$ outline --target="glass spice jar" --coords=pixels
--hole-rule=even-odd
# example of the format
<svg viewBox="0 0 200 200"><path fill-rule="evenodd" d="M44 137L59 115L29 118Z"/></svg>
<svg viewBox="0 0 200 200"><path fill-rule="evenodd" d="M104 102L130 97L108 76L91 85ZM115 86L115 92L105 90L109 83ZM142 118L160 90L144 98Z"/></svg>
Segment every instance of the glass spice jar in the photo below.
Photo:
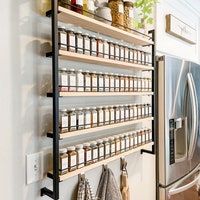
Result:
<svg viewBox="0 0 200 200"><path fill-rule="evenodd" d="M84 125L85 129L91 128L91 124L92 126L91 121L92 123L91 111L89 107L86 107L84 110L84 121L85 119Z"/></svg>
<svg viewBox="0 0 200 200"><path fill-rule="evenodd" d="M110 59L114 60L115 58L115 46L112 40L111 42L110 40L109 45L109 59Z"/></svg>
<svg viewBox="0 0 200 200"><path fill-rule="evenodd" d="M145 92L145 78L142 77L141 80L142 84L141 85L141 91L144 92Z"/></svg>
<svg viewBox="0 0 200 200"><path fill-rule="evenodd" d="M142 133L139 129L137 132L138 145L140 146L142 143L142 134L140 133Z"/></svg>
<svg viewBox="0 0 200 200"><path fill-rule="evenodd" d="M152 105L150 104L148 104L149 112L149 117L153 116L152 115Z"/></svg>
<svg viewBox="0 0 200 200"><path fill-rule="evenodd" d="M77 111L77 129L80 130L84 129L84 115L83 108L78 108Z"/></svg>
<svg viewBox="0 0 200 200"><path fill-rule="evenodd" d="M119 105L115 105L114 107L115 113L115 123L119 123L120 121L120 109Z"/></svg>
<svg viewBox="0 0 200 200"><path fill-rule="evenodd" d="M96 163L98 160L98 149L97 142L96 141L92 141L90 145L91 146L92 154L92 163Z"/></svg>
<svg viewBox="0 0 200 200"><path fill-rule="evenodd" d="M138 63L138 50L136 49L134 49L134 63Z"/></svg>
<svg viewBox="0 0 200 200"><path fill-rule="evenodd" d="M62 68L60 69L59 70L59 91L62 92L67 92L68 90L69 83L68 82L68 76L67 69L66 68Z"/></svg>
<svg viewBox="0 0 200 200"><path fill-rule="evenodd" d="M78 70L76 73L76 80L77 84L76 82L77 90L79 92L83 92L84 90L84 76L82 70Z"/></svg>
<svg viewBox="0 0 200 200"><path fill-rule="evenodd" d="M97 107L97 111L98 115L97 113L98 119L98 126L103 126L104 124L104 114L103 107L101 106L99 107Z"/></svg>
<svg viewBox="0 0 200 200"><path fill-rule="evenodd" d="M98 80L98 92L103 92L104 90L104 76L102 72L100 72L97 74Z"/></svg>
<svg viewBox="0 0 200 200"><path fill-rule="evenodd" d="M104 125L106 125L110 124L110 111L108 106L104 106L106 107L103 107L104 115Z"/></svg>
<svg viewBox="0 0 200 200"><path fill-rule="evenodd" d="M84 91L87 92L91 92L91 76L89 71L86 71L82 74L84 74Z"/></svg>
<svg viewBox="0 0 200 200"><path fill-rule="evenodd" d="M120 60L120 50L119 43L117 41L115 44L115 60Z"/></svg>
<svg viewBox="0 0 200 200"><path fill-rule="evenodd" d="M125 120L125 113L124 106L122 105L120 105L120 122L124 122Z"/></svg>
<svg viewBox="0 0 200 200"><path fill-rule="evenodd" d="M106 159L110 157L110 146L109 139L108 138L104 138L103 140L104 148L104 158Z"/></svg>
<svg viewBox="0 0 200 200"><path fill-rule="evenodd" d="M124 4L122 0L109 0L108 3L109 8L111 9L112 21L112 26L119 27L117 28L123 29L124 21Z"/></svg>
<svg viewBox="0 0 200 200"><path fill-rule="evenodd" d="M85 152L83 148L83 145L81 144L77 145L76 145L77 159L77 168L81 168L85 166L85 160L84 156Z"/></svg>
<svg viewBox="0 0 200 200"><path fill-rule="evenodd" d="M133 131L132 135L133 135L134 143L134 147L135 149L138 145L138 142L137 131Z"/></svg>
<svg viewBox="0 0 200 200"><path fill-rule="evenodd" d="M64 26L63 27L59 27L58 30L58 41L59 49L63 50L67 50L67 33Z"/></svg>
<svg viewBox="0 0 200 200"><path fill-rule="evenodd" d="M129 110L130 120L133 120L134 118L134 108L133 104L129 104L131 105L127 105L129 106Z"/></svg>
<svg viewBox="0 0 200 200"><path fill-rule="evenodd" d="M97 56L100 57L104 57L104 43L102 37L98 37L97 40Z"/></svg>
<svg viewBox="0 0 200 200"><path fill-rule="evenodd" d="M75 146L72 146L67 148L68 152L67 151L68 155L69 168L69 172L73 171L77 169L77 152L75 150Z"/></svg>
<svg viewBox="0 0 200 200"><path fill-rule="evenodd" d="M129 121L130 119L130 114L129 105L127 103L124 107L125 121Z"/></svg>
<svg viewBox="0 0 200 200"><path fill-rule="evenodd" d="M139 49L138 51L138 58L137 56L138 60L138 64L142 64L142 53Z"/></svg>
<svg viewBox="0 0 200 200"><path fill-rule="evenodd" d="M127 152L130 148L130 142L129 133L127 133L124 135L125 141L125 149Z"/></svg>
<svg viewBox="0 0 200 200"><path fill-rule="evenodd" d="M145 144L146 142L146 134L144 130L145 129L141 129L140 131L142 136L142 144Z"/></svg>
<svg viewBox="0 0 200 200"><path fill-rule="evenodd" d="M128 75L125 75L124 80L125 78L125 90L124 88L125 92L128 92L129 90L130 85L129 84L129 80L130 80Z"/></svg>
<svg viewBox="0 0 200 200"><path fill-rule="evenodd" d="M119 78L120 78L120 92L124 92L125 88L125 78L123 74L121 74Z"/></svg>
<svg viewBox="0 0 200 200"><path fill-rule="evenodd" d="M133 133L131 131L129 134L130 146L130 148L131 150L134 146L134 140Z"/></svg>
<svg viewBox="0 0 200 200"><path fill-rule="evenodd" d="M121 150L120 145L120 140L118 135L117 135L114 137L116 149L116 155L120 154Z"/></svg>
<svg viewBox="0 0 200 200"><path fill-rule="evenodd" d="M108 73L105 73L104 76L104 86L105 92L109 92L110 90L110 77Z"/></svg>
<svg viewBox="0 0 200 200"><path fill-rule="evenodd" d="M114 137L109 137L110 149L110 156L112 156L116 155L116 146L115 142Z"/></svg>
<svg viewBox="0 0 200 200"><path fill-rule="evenodd" d="M71 6L72 10L78 13L83 14L83 0L71 0Z"/></svg>
<svg viewBox="0 0 200 200"><path fill-rule="evenodd" d="M145 52L143 51L141 51L141 64L145 65Z"/></svg>
<svg viewBox="0 0 200 200"><path fill-rule="evenodd" d="M127 1L125 2L124 3L124 24L125 30L131 32L131 29L133 29L133 2L131 1Z"/></svg>
<svg viewBox="0 0 200 200"><path fill-rule="evenodd" d="M72 52L76 52L76 39L75 34L73 29L69 29L68 31L67 29L67 47L68 51Z"/></svg>
<svg viewBox="0 0 200 200"><path fill-rule="evenodd" d="M134 49L130 48L129 51L129 62L132 63L134 62Z"/></svg>
<svg viewBox="0 0 200 200"><path fill-rule="evenodd" d="M104 58L107 58L108 60L109 56L109 44L107 39L105 39L104 42Z"/></svg>
<svg viewBox="0 0 200 200"><path fill-rule="evenodd" d="M68 159L67 148L62 148L64 149L60 149L59 152L59 174L62 175L67 173L68 171Z"/></svg>
<svg viewBox="0 0 200 200"><path fill-rule="evenodd" d="M97 92L98 82L97 78L97 74L95 70L94 72L93 72L89 75L91 75L91 81L92 89L91 87L92 91L93 92Z"/></svg>
<svg viewBox="0 0 200 200"><path fill-rule="evenodd" d="M91 52L92 57L93 56L97 56L97 40L95 35L94 34L91 38L90 36L90 40Z"/></svg>
<svg viewBox="0 0 200 200"><path fill-rule="evenodd" d="M134 88L133 90L134 86L134 79L132 75L130 75L129 78L129 92L133 92Z"/></svg>
<svg viewBox="0 0 200 200"><path fill-rule="evenodd" d="M152 79L150 77L148 80L148 91L152 91Z"/></svg>
<svg viewBox="0 0 200 200"><path fill-rule="evenodd" d="M136 92L138 91L138 78L137 77L133 77L134 85L134 90L133 88L134 92Z"/></svg>
<svg viewBox="0 0 200 200"><path fill-rule="evenodd" d="M98 161L104 160L104 147L103 140L99 139L98 141L97 139L98 153Z"/></svg>
<svg viewBox="0 0 200 200"><path fill-rule="evenodd" d="M125 46L122 44L120 44L120 61L124 61L125 59Z"/></svg>
<svg viewBox="0 0 200 200"><path fill-rule="evenodd" d="M149 141L152 141L152 129L148 129L149 139Z"/></svg>
<svg viewBox="0 0 200 200"><path fill-rule="evenodd" d="M83 36L84 40L84 54L89 55L91 54L90 41L90 39L89 34L86 34Z"/></svg>
<svg viewBox="0 0 200 200"><path fill-rule="evenodd" d="M142 108L141 104L136 105L137 107L137 116L138 118L142 118Z"/></svg>
<svg viewBox="0 0 200 200"><path fill-rule="evenodd" d="M90 143L84 143L83 146L84 152L85 164L86 166L91 164L92 162L92 150L90 146Z"/></svg>
<svg viewBox="0 0 200 200"><path fill-rule="evenodd" d="M69 131L73 131L77 130L77 116L75 108L71 108L69 111L69 123L70 121L69 125L70 123L69 130Z"/></svg>
<svg viewBox="0 0 200 200"><path fill-rule="evenodd" d="M112 73L109 74L110 78L110 88L109 86L110 90L108 91L113 92L115 91L115 81L114 74Z"/></svg>
<svg viewBox="0 0 200 200"><path fill-rule="evenodd" d="M87 16L91 18L94 18L95 10L94 0L83 0L83 15Z"/></svg>
<svg viewBox="0 0 200 200"><path fill-rule="evenodd" d="M145 116L145 110L146 104L142 104L141 107L141 117L144 118Z"/></svg>
<svg viewBox="0 0 200 200"><path fill-rule="evenodd" d="M141 77L137 77L137 89L140 93L142 90L142 78Z"/></svg>
<svg viewBox="0 0 200 200"><path fill-rule="evenodd" d="M120 90L120 81L119 74L115 74L114 77L115 80L114 89L115 92L119 92Z"/></svg>
<svg viewBox="0 0 200 200"><path fill-rule="evenodd" d="M68 132L69 128L68 123L69 125L69 116L67 110L68 109L62 109L61 111L60 109L59 120L59 125L60 131L61 133L66 132Z"/></svg>
<svg viewBox="0 0 200 200"><path fill-rule="evenodd" d="M123 134L121 134L119 135L120 139L120 145L121 153L125 152L126 145L125 147L126 144L125 141L125 138Z"/></svg>
<svg viewBox="0 0 200 200"><path fill-rule="evenodd" d="M129 49L127 45L126 45L124 49L125 52L124 57L125 62L129 62Z"/></svg>
<svg viewBox="0 0 200 200"><path fill-rule="evenodd" d="M97 109L96 107L92 107L91 112L92 121L91 119L92 123L91 127L94 128L92 127L97 127L98 123L98 119L97 114L98 114Z"/></svg>
<svg viewBox="0 0 200 200"><path fill-rule="evenodd" d="M75 69L71 69L66 72L68 72L69 84L69 91L71 92L75 92L76 90L76 82L77 84L76 79L76 74Z"/></svg>
<svg viewBox="0 0 200 200"><path fill-rule="evenodd" d="M148 104L145 104L145 117L148 117L149 115L149 109Z"/></svg>
<svg viewBox="0 0 200 200"><path fill-rule="evenodd" d="M114 106L110 106L109 110L110 108L110 124L116 123L115 122L115 113Z"/></svg>
<svg viewBox="0 0 200 200"><path fill-rule="evenodd" d="M138 115L137 104L133 104L134 118L135 120L138 119Z"/></svg>
<svg viewBox="0 0 200 200"><path fill-rule="evenodd" d="M82 54L83 54L83 37L82 32L78 31L80 32L75 33L76 41L76 52Z"/></svg>

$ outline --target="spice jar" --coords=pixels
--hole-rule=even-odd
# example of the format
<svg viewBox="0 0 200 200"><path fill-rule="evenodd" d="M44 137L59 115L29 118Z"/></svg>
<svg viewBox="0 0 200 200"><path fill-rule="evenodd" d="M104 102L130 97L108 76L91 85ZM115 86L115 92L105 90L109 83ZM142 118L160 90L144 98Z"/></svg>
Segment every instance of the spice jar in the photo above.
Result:
<svg viewBox="0 0 200 200"><path fill-rule="evenodd" d="M85 123L84 121L85 126L84 124L85 129L90 128L91 128L91 122L92 118L91 115L91 111L89 107L86 107L84 110L84 115Z"/></svg>
<svg viewBox="0 0 200 200"><path fill-rule="evenodd" d="M140 133L141 131L142 140L142 144L145 144L146 142L146 134L143 128L142 130L141 128Z"/></svg>
<svg viewBox="0 0 200 200"><path fill-rule="evenodd" d="M130 85L129 84L129 76L127 75L124 77L125 81L125 92L128 92L129 90Z"/></svg>
<svg viewBox="0 0 200 200"><path fill-rule="evenodd" d="M67 69L65 68L61 68L59 71L59 91L62 92L67 92L68 90L68 83L69 85L68 80L68 76Z"/></svg>
<svg viewBox="0 0 200 200"><path fill-rule="evenodd" d="M77 111L77 129L80 130L84 129L84 115L83 108L78 108Z"/></svg>
<svg viewBox="0 0 200 200"><path fill-rule="evenodd" d="M112 40L111 42L110 40L109 45L109 59L110 59L114 60L115 58L115 46Z"/></svg>
<svg viewBox="0 0 200 200"><path fill-rule="evenodd" d="M138 111L137 104L133 104L133 109L134 115L134 119L138 119Z"/></svg>
<svg viewBox="0 0 200 200"><path fill-rule="evenodd" d="M100 5L95 5L98 7L95 11L95 19L99 21L104 22L106 24L112 25L111 24L112 18L111 14L111 10L112 9L108 8L108 4L104 2L104 3Z"/></svg>
<svg viewBox="0 0 200 200"><path fill-rule="evenodd" d="M120 90L120 81L119 74L115 74L114 77L115 81L114 79L115 83L114 86L114 90L115 92L119 92Z"/></svg>
<svg viewBox="0 0 200 200"><path fill-rule="evenodd" d="M134 49L134 63L138 63L138 50L136 49Z"/></svg>
<svg viewBox="0 0 200 200"><path fill-rule="evenodd" d="M115 45L115 60L120 60L120 47L118 42L116 42Z"/></svg>
<svg viewBox="0 0 200 200"><path fill-rule="evenodd" d="M115 123L119 123L120 121L120 109L119 105L115 105L117 106L114 106L115 114Z"/></svg>
<svg viewBox="0 0 200 200"><path fill-rule="evenodd" d="M142 133L139 129L137 132L138 145L140 146L142 143Z"/></svg>
<svg viewBox="0 0 200 200"><path fill-rule="evenodd" d="M98 153L98 159L99 161L104 160L104 147L103 140L99 139L98 141L97 139Z"/></svg>
<svg viewBox="0 0 200 200"><path fill-rule="evenodd" d="M77 152L75 150L75 146L72 146L67 148L68 152L68 156L69 168L69 172L73 171L77 169Z"/></svg>
<svg viewBox="0 0 200 200"><path fill-rule="evenodd" d="M85 152L83 148L83 145L81 144L77 145L76 145L77 159L77 168L81 168L85 166L85 160L84 156Z"/></svg>
<svg viewBox="0 0 200 200"><path fill-rule="evenodd" d="M103 108L104 114L104 125L108 125L110 122L110 113L109 108L110 107L106 106Z"/></svg>
<svg viewBox="0 0 200 200"><path fill-rule="evenodd" d="M116 155L120 154L121 150L120 145L120 140L118 135L117 135L114 137L116 149Z"/></svg>
<svg viewBox="0 0 200 200"><path fill-rule="evenodd" d="M133 82L134 80L134 92L137 92L138 90L138 78L136 77L135 76Z"/></svg>
<svg viewBox="0 0 200 200"><path fill-rule="evenodd" d="M125 88L125 79L123 74L121 74L119 78L120 78L120 92L124 92Z"/></svg>
<svg viewBox="0 0 200 200"><path fill-rule="evenodd" d="M75 34L73 29L69 29L68 31L67 29L67 47L68 51L73 52L77 51L76 50L76 39Z"/></svg>
<svg viewBox="0 0 200 200"><path fill-rule="evenodd" d="M125 30L131 32L131 29L133 29L133 2L131 1L127 1L125 2L124 3L124 24Z"/></svg>
<svg viewBox="0 0 200 200"><path fill-rule="evenodd" d="M108 73L105 73L104 76L104 84L105 92L109 92L110 90L110 77Z"/></svg>
<svg viewBox="0 0 200 200"><path fill-rule="evenodd" d="M138 146L138 142L137 131L133 131L132 136L133 134L134 144L134 148Z"/></svg>
<svg viewBox="0 0 200 200"><path fill-rule="evenodd" d="M149 136L148 131L149 130L145 128L144 130L145 138L145 140L146 138L145 143L148 143L150 139Z"/></svg>
<svg viewBox="0 0 200 200"><path fill-rule="evenodd" d="M110 106L109 110L110 108L110 124L116 123L115 122L115 113L114 106Z"/></svg>
<svg viewBox="0 0 200 200"><path fill-rule="evenodd" d="M98 37L97 40L97 56L100 57L104 57L104 43L102 37Z"/></svg>
<svg viewBox="0 0 200 200"><path fill-rule="evenodd" d="M68 132L69 116L67 112L67 109L62 109L61 111L60 109L59 120L59 126L61 133L64 132Z"/></svg>
<svg viewBox="0 0 200 200"><path fill-rule="evenodd" d="M82 54L83 54L83 37L82 32L78 32L75 34L76 38L76 52Z"/></svg>
<svg viewBox="0 0 200 200"><path fill-rule="evenodd" d="M97 108L96 107L92 107L91 114L92 119L91 122L92 122L91 127L94 128L92 127L97 127L98 122L97 119L98 121L97 112Z"/></svg>
<svg viewBox="0 0 200 200"><path fill-rule="evenodd" d="M104 58L107 58L108 60L109 56L109 44L107 39L105 39L104 42Z"/></svg>
<svg viewBox="0 0 200 200"><path fill-rule="evenodd" d="M125 138L123 134L121 134L119 135L120 139L120 145L121 153L125 152L125 146L126 142L125 144Z"/></svg>
<svg viewBox="0 0 200 200"><path fill-rule="evenodd" d="M145 110L146 104L142 104L141 107L141 115L143 119L145 116L145 112L146 108Z"/></svg>
<svg viewBox="0 0 200 200"><path fill-rule="evenodd" d="M84 90L84 76L82 70L78 70L76 74L76 80L77 84L76 82L77 90L79 92L83 92Z"/></svg>
<svg viewBox="0 0 200 200"><path fill-rule="evenodd" d="M104 90L104 76L102 72L99 72L98 75L98 92L103 92Z"/></svg>
<svg viewBox="0 0 200 200"><path fill-rule="evenodd" d="M127 152L130 148L130 142L129 133L127 133L124 135L125 141L125 148Z"/></svg>
<svg viewBox="0 0 200 200"><path fill-rule="evenodd" d="M124 122L125 118L124 106L122 105L120 105L120 122Z"/></svg>
<svg viewBox="0 0 200 200"><path fill-rule="evenodd" d="M129 50L128 46L125 46L124 51L125 51L124 58L125 62L129 62Z"/></svg>
<svg viewBox="0 0 200 200"><path fill-rule="evenodd" d="M134 140L133 133L131 131L129 134L130 146L130 148L131 150L134 146Z"/></svg>
<svg viewBox="0 0 200 200"><path fill-rule="evenodd" d="M138 53L137 57L138 55L137 59L138 58L137 60L139 64L142 64L142 53L139 49L137 53Z"/></svg>
<svg viewBox="0 0 200 200"><path fill-rule="evenodd" d="M91 87L92 91L93 92L97 92L97 87L98 85L97 80L98 82L97 77L96 71L95 71L90 74L91 78L91 82L92 88Z"/></svg>
<svg viewBox="0 0 200 200"><path fill-rule="evenodd" d="M142 78L140 77L137 78L138 84L137 82L138 86L137 88L139 88L137 90L141 92L142 90Z"/></svg>
<svg viewBox="0 0 200 200"><path fill-rule="evenodd" d="M92 141L90 145L91 146L92 154L92 163L94 163L98 161L98 149L97 142L96 141Z"/></svg>
<svg viewBox="0 0 200 200"><path fill-rule="evenodd" d="M89 34L86 34L83 36L84 40L84 54L89 55L90 55L90 39Z"/></svg>
<svg viewBox="0 0 200 200"><path fill-rule="evenodd" d="M94 18L95 7L94 4L94 0L83 0L83 15L87 16L91 18Z"/></svg>
<svg viewBox="0 0 200 200"><path fill-rule="evenodd" d="M152 115L152 105L150 104L148 104L149 113L149 117L153 116Z"/></svg>
<svg viewBox="0 0 200 200"><path fill-rule="evenodd" d="M129 121L130 119L130 114L129 105L127 103L124 107L125 119L125 121Z"/></svg>
<svg viewBox="0 0 200 200"><path fill-rule="evenodd" d="M111 8L112 22L112 26L119 27L121 29L123 29L124 21L124 8L123 1L121 0L109 0L108 3L110 10Z"/></svg>
<svg viewBox="0 0 200 200"><path fill-rule="evenodd" d="M70 7L71 4L71 0L59 0L58 3L58 5L68 9L71 9L71 5Z"/></svg>
<svg viewBox="0 0 200 200"><path fill-rule="evenodd" d="M112 156L116 155L116 147L114 137L110 137L109 139L110 147L110 156Z"/></svg>
<svg viewBox="0 0 200 200"><path fill-rule="evenodd" d="M149 115L149 108L148 104L146 104L144 105L145 109L145 117L148 117Z"/></svg>
<svg viewBox="0 0 200 200"><path fill-rule="evenodd" d="M145 78L141 78L141 91L144 92L145 90Z"/></svg>
<svg viewBox="0 0 200 200"><path fill-rule="evenodd" d="M145 54L147 54L143 51L141 51L141 64L145 65Z"/></svg>
<svg viewBox="0 0 200 200"><path fill-rule="evenodd" d="M85 164L86 166L91 164L92 162L92 151L90 145L90 143L84 143L83 146L84 152Z"/></svg>
<svg viewBox="0 0 200 200"><path fill-rule="evenodd" d="M120 44L120 61L124 61L125 59L125 46L122 44Z"/></svg>
<svg viewBox="0 0 200 200"><path fill-rule="evenodd" d="M70 122L69 131L73 131L77 130L77 117L75 108L73 108L69 110L69 120Z"/></svg>
<svg viewBox="0 0 200 200"><path fill-rule="evenodd" d="M104 114L103 107L98 107L97 110L97 114L98 112L97 117L98 115L98 121L97 119L98 123L98 126L100 126L104 125Z"/></svg>
<svg viewBox="0 0 200 200"><path fill-rule="evenodd" d="M115 91L115 79L113 73L111 73L109 74L110 78L110 88L109 86L110 90L108 91L113 92Z"/></svg>
<svg viewBox="0 0 200 200"><path fill-rule="evenodd" d="M110 144L108 138L104 138L103 140L104 148L104 157L105 159L110 157Z"/></svg>
<svg viewBox="0 0 200 200"><path fill-rule="evenodd" d="M142 106L139 104L135 106L137 106L137 118L142 118Z"/></svg>
<svg viewBox="0 0 200 200"><path fill-rule="evenodd" d="M83 73L84 75L84 91L87 92L91 92L91 76L89 71L87 71Z"/></svg>
<svg viewBox="0 0 200 200"><path fill-rule="evenodd" d="M78 13L83 14L83 0L71 0L71 6L72 10Z"/></svg>
<svg viewBox="0 0 200 200"><path fill-rule="evenodd" d="M91 38L90 36L91 51L91 55L93 56L97 56L97 40L95 35L94 34Z"/></svg>
<svg viewBox="0 0 200 200"><path fill-rule="evenodd" d="M152 79L150 77L148 80L148 91L152 91Z"/></svg>
<svg viewBox="0 0 200 200"><path fill-rule="evenodd" d="M133 63L134 61L134 51L131 47L129 50L129 62Z"/></svg>
<svg viewBox="0 0 200 200"><path fill-rule="evenodd" d="M59 151L59 174L62 175L67 173L68 171L68 158L67 149L65 148L61 149Z"/></svg>
<svg viewBox="0 0 200 200"><path fill-rule="evenodd" d="M77 84L76 79L76 74L75 69L72 69L68 70L69 85L69 91L71 92L75 92L76 90L76 82Z"/></svg>
<svg viewBox="0 0 200 200"><path fill-rule="evenodd" d="M148 129L149 139L149 141L152 141L152 129Z"/></svg>
<svg viewBox="0 0 200 200"><path fill-rule="evenodd" d="M129 115L131 116L129 116L131 121L132 120L134 119L134 108L133 104L129 104L131 105L128 105L129 109Z"/></svg>
<svg viewBox="0 0 200 200"><path fill-rule="evenodd" d="M65 28L66 27L59 27L58 30L58 41L59 49L63 50L67 50L67 34Z"/></svg>
<svg viewBox="0 0 200 200"><path fill-rule="evenodd" d="M134 88L133 90L134 86L134 79L132 75L130 75L129 78L129 91L132 92L133 92Z"/></svg>

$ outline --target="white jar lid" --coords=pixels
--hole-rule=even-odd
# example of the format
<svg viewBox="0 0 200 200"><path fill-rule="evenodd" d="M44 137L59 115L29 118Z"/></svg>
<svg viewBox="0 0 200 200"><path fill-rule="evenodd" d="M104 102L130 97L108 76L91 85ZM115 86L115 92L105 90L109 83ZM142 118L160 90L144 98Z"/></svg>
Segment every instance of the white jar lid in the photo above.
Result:
<svg viewBox="0 0 200 200"><path fill-rule="evenodd" d="M76 149L83 149L83 144L78 144L77 146L76 144Z"/></svg>
<svg viewBox="0 0 200 200"><path fill-rule="evenodd" d="M109 137L109 141L113 141L114 139L114 137Z"/></svg>
<svg viewBox="0 0 200 200"><path fill-rule="evenodd" d="M67 109L60 109L60 112L67 112Z"/></svg>
<svg viewBox="0 0 200 200"><path fill-rule="evenodd" d="M82 111L84 109L81 107L76 109L79 111Z"/></svg>
<svg viewBox="0 0 200 200"><path fill-rule="evenodd" d="M83 146L85 147L89 147L90 145L90 143L84 143Z"/></svg>
<svg viewBox="0 0 200 200"><path fill-rule="evenodd" d="M60 68L59 71L67 71L67 68Z"/></svg>
<svg viewBox="0 0 200 200"><path fill-rule="evenodd" d="M67 153L67 148L61 148L63 149L59 149L59 153L62 154Z"/></svg>
<svg viewBox="0 0 200 200"><path fill-rule="evenodd" d="M90 142L91 146L93 146L97 145L97 142L96 141L92 141Z"/></svg>
<svg viewBox="0 0 200 200"><path fill-rule="evenodd" d="M75 151L75 146L71 146L66 149L69 151Z"/></svg>
<svg viewBox="0 0 200 200"><path fill-rule="evenodd" d="M110 140L108 138L104 138L103 141L104 142L108 142Z"/></svg>
<svg viewBox="0 0 200 200"><path fill-rule="evenodd" d="M98 139L97 142L99 144L103 143L103 140L102 139Z"/></svg>

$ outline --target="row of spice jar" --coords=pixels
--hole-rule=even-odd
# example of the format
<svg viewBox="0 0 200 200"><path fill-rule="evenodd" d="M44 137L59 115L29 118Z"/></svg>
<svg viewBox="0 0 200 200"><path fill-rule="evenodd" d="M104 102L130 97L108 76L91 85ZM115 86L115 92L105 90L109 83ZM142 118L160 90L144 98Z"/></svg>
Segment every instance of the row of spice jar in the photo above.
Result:
<svg viewBox="0 0 200 200"><path fill-rule="evenodd" d="M119 154L137 147L144 144L148 143L152 141L152 130L150 129L145 128L140 130L128 132L128 133L112 136L108 138L100 139L99 140L90 142L69 147L68 148L60 149L60 162L59 168L60 174L64 174L68 172L70 172L83 167L97 162Z"/></svg>
<svg viewBox="0 0 200 200"><path fill-rule="evenodd" d="M66 109L60 110L60 121L60 129L61 133L69 132L79 130L91 128L117 123L144 118L149 117L152 115L152 109L151 104L127 104L125 105L117 105L94 107L79 108L77 109L73 108L69 110Z"/></svg>
<svg viewBox="0 0 200 200"><path fill-rule="evenodd" d="M110 41L106 39L102 39L102 37L96 37L95 35L89 36L88 34L84 34L80 32L75 33L73 29L66 30L65 27L60 27L58 28L59 38L59 49L82 54L83 54L100 57L115 60L141 64L146 65L152 65L152 60L151 55L149 52L145 52L138 49L134 49L121 43L120 44L116 42Z"/></svg>
<svg viewBox="0 0 200 200"><path fill-rule="evenodd" d="M129 92L147 92L152 91L152 80L151 78L141 77L136 77L132 75L117 74L109 73L105 73L93 71L94 72L87 71L83 72L82 70L75 71L77 70L71 69L61 68L59 71L59 88L61 92L66 92L68 91L73 92L77 91L78 92Z"/></svg>

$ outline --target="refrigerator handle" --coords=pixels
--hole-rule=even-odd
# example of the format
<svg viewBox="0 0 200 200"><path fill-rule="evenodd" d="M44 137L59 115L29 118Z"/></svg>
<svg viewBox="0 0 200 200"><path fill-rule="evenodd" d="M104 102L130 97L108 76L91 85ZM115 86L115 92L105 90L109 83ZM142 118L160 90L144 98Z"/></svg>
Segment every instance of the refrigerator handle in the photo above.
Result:
<svg viewBox="0 0 200 200"><path fill-rule="evenodd" d="M189 92L191 100L192 107L191 105L192 111L192 115L193 113L192 120L192 126L191 135L189 143L188 155L188 159L191 160L193 156L195 148L196 140L197 142L198 126L198 103L196 91L193 78L191 73L188 73L187 75L187 79L189 88Z"/></svg>

